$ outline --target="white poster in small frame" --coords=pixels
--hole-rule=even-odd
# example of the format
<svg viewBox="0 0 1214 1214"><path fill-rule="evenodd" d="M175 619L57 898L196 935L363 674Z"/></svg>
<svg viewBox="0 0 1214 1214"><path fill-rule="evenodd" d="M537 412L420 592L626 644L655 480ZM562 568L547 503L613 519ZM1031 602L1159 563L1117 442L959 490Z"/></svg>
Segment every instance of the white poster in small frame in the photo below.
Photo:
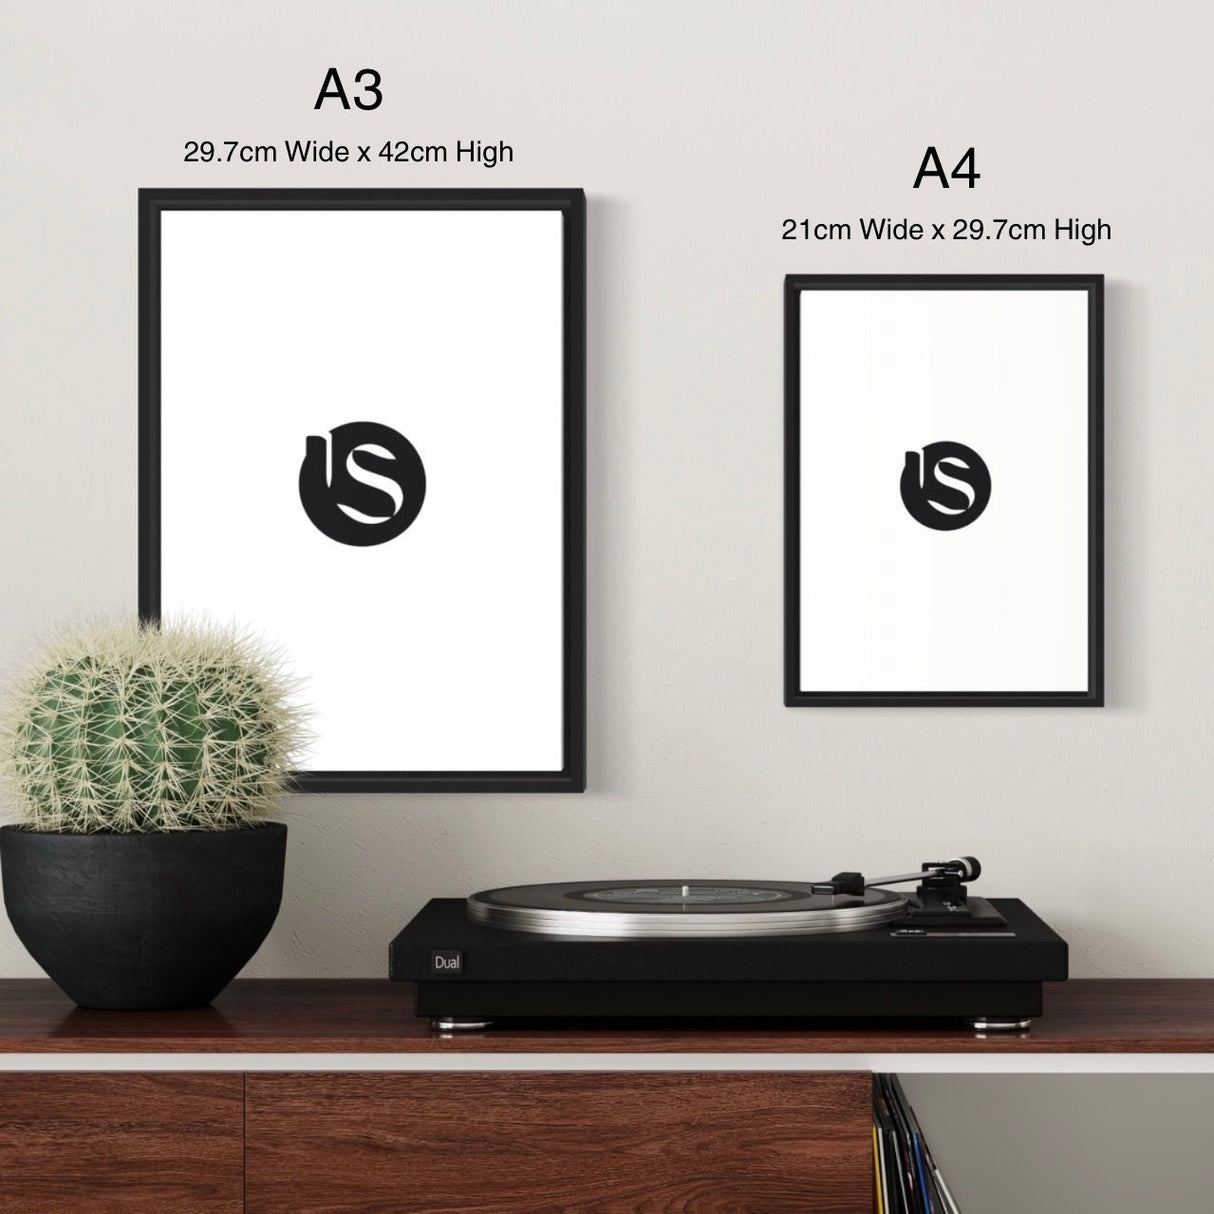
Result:
<svg viewBox="0 0 1214 1214"><path fill-rule="evenodd" d="M294 785L304 791L580 792L585 788L585 199L581 190L201 189L140 191L140 614L148 622L188 615L241 623L281 645L313 716L314 741Z"/></svg>
<svg viewBox="0 0 1214 1214"><path fill-rule="evenodd" d="M1103 275L793 275L785 283L785 702L789 705L1103 705Z"/></svg>

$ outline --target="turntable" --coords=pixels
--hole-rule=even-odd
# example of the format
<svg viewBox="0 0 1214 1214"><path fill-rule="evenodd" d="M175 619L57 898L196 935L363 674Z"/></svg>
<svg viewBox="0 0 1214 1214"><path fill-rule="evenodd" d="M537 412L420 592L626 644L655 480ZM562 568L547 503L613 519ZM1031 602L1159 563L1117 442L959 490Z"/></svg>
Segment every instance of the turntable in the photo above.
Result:
<svg viewBox="0 0 1214 1214"><path fill-rule="evenodd" d="M502 1018L684 1018L963 1019L979 1029L1021 1029L1042 1012L1042 982L1067 978L1067 944L1018 899L978 899L967 891L982 869L973 856L922 865L919 871L871 879L852 871L812 883L738 880L642 880L547 884L487 890L463 899L433 899L391 943L390 977L417 983L417 1011L445 1029L478 1028ZM888 887L917 882L914 892L896 892Z"/></svg>

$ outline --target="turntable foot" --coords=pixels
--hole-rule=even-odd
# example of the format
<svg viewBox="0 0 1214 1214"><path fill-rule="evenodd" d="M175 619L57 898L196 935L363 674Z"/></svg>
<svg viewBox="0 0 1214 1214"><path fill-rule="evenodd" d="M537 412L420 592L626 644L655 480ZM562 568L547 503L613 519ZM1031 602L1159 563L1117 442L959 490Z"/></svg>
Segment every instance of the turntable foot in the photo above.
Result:
<svg viewBox="0 0 1214 1214"><path fill-rule="evenodd" d="M971 1022L973 1029L978 1032L1010 1032L1027 1030L1031 1025L1031 1018L998 1018L976 1017Z"/></svg>
<svg viewBox="0 0 1214 1214"><path fill-rule="evenodd" d="M489 1027L493 1024L492 1020L465 1019L454 1017L436 1017L431 1020L432 1029L442 1032L471 1031L481 1030Z"/></svg>

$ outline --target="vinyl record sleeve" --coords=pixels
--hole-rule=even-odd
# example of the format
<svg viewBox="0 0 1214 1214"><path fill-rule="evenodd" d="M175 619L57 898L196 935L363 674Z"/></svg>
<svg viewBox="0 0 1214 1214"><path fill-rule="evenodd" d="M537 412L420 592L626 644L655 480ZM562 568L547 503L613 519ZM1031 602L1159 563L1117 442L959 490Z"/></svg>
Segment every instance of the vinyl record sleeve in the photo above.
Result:
<svg viewBox="0 0 1214 1214"><path fill-rule="evenodd" d="M874 1180L877 1214L886 1214L886 1208L884 1196L883 1177L881 1161L881 1152L878 1131L875 1122L872 1129Z"/></svg>
<svg viewBox="0 0 1214 1214"><path fill-rule="evenodd" d="M903 1190L908 1214L931 1214L920 1188L913 1139L907 1117L894 1084L894 1075L883 1075L882 1080L891 1117L895 1130L898 1144L899 1174L903 1184Z"/></svg>
<svg viewBox="0 0 1214 1214"><path fill-rule="evenodd" d="M874 1114L877 1125L881 1150L881 1167L887 1214L907 1214L908 1209L903 1186L899 1174L896 1134L878 1074L874 1079Z"/></svg>
<svg viewBox="0 0 1214 1214"><path fill-rule="evenodd" d="M885 1116L889 1124L892 1147L892 1163L895 1168L898 1192L903 1214L924 1214L916 1189L911 1145L909 1131L901 1115L887 1075L878 1075L877 1079L881 1092Z"/></svg>
<svg viewBox="0 0 1214 1214"><path fill-rule="evenodd" d="M915 1113L896 1074L892 1075L889 1080L897 1105L907 1124L911 1137L917 1186L925 1207L926 1214L946 1214L944 1203L937 1186L925 1139Z"/></svg>

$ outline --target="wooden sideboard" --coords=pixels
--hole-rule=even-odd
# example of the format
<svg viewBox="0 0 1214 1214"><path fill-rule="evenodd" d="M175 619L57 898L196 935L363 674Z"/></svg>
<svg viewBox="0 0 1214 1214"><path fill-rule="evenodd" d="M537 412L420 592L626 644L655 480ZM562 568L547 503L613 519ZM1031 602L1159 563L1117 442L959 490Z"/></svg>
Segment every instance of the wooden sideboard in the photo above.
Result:
<svg viewBox="0 0 1214 1214"><path fill-rule="evenodd" d="M123 1013L80 1010L44 980L0 980L0 1214L141 1214L155 1211L269 1214L746 1214L867 1214L872 1208L870 1074L873 1069L1041 1069L1082 1066L1177 1069L1214 1070L1214 981L1074 981L1047 989L1046 1015L1026 1034L980 1036L955 1028L858 1028L799 1025L503 1027L473 1034L441 1035L413 1015L411 990L402 984L356 980L235 982L211 1008L177 1012Z"/></svg>

